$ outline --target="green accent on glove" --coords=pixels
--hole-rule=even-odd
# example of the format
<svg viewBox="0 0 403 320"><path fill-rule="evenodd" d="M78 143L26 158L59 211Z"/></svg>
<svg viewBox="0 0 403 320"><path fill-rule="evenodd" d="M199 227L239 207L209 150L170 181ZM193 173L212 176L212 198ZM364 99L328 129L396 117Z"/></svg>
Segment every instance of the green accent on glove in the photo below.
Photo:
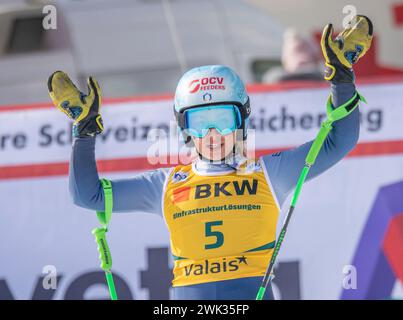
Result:
<svg viewBox="0 0 403 320"><path fill-rule="evenodd" d="M64 113L71 119L74 120L73 127L73 136L78 137L95 136L95 135L103 132L103 122L99 112L101 101L101 90L95 78L91 77L87 78L88 91L87 95L78 90L67 74L61 71L55 71L48 79L48 88L49 94L55 106Z"/></svg>

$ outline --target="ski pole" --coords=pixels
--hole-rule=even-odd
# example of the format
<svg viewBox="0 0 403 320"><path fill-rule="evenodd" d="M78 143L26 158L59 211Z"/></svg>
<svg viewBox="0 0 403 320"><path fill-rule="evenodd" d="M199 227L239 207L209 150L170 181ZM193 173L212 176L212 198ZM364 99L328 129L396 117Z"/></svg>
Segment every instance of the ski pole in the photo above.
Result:
<svg viewBox="0 0 403 320"><path fill-rule="evenodd" d="M112 264L112 258L108 244L106 238L106 233L108 230L108 224L110 220L112 212L113 206L113 200L112 187L111 182L103 178L101 181L104 192L105 202L105 212L97 211L97 216L102 226L97 228L93 229L92 233L95 237L95 240L98 246L98 250L100 254L99 258L101 262L101 267L105 272L106 279L110 294L111 300L118 300L117 295L114 283L112 271L111 272Z"/></svg>
<svg viewBox="0 0 403 320"><path fill-rule="evenodd" d="M349 115L358 105L359 101L367 102L357 91L354 96L347 102L336 109L333 110L332 102L330 96L327 102L327 118L321 125L320 130L312 144L310 149L306 157L304 166L299 177L292 199L291 204L288 211L280 233L269 264L267 268L260 287L255 300L262 300L266 290L267 286L274 277L273 268L278 254L285 236L289 222L297 203L302 187L311 168L314 164L321 148L327 136L331 130L333 122L341 119Z"/></svg>

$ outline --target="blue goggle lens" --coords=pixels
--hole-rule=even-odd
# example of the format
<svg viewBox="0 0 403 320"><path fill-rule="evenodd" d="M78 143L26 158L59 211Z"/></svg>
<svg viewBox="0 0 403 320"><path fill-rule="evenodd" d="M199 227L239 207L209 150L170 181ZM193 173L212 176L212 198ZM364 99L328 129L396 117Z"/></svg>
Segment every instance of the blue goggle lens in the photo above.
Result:
<svg viewBox="0 0 403 320"><path fill-rule="evenodd" d="M215 105L211 106L207 106L185 110L185 124L187 133L194 137L201 138L207 135L209 129L214 128L222 135L226 135L236 130L241 124L241 117L239 109L233 105Z"/></svg>

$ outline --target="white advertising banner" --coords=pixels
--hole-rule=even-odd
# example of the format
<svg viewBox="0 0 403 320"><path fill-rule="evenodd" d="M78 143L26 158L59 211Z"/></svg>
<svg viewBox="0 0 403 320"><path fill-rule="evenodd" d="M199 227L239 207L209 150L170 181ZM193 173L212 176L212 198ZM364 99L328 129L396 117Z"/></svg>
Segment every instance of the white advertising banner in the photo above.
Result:
<svg viewBox="0 0 403 320"><path fill-rule="evenodd" d="M369 103L361 105L361 127L359 144L348 156L324 174L305 185L281 251L274 281L276 298L289 299L336 299L403 298L403 157L403 81L360 84L359 90ZM91 230L99 224L93 212L74 206L68 191L68 165L71 149L71 125L66 117L49 104L0 108L0 256L0 299L87 299L108 297L103 272L99 267L98 254ZM169 237L163 220L155 215L136 213L118 214L113 216L108 237L113 257L118 293L122 299L169 299L172 262L169 249ZM111 179L134 176L137 172L158 167L146 159L154 142L147 138L152 130L158 128L168 133L173 118L172 97L154 97L107 101L101 106L105 128L103 135L97 137L96 153L101 176ZM325 115L328 87L301 86L297 88L252 86L250 90L252 113L250 127L254 130L255 146L258 154L296 146L314 138ZM165 148L159 150L161 154L177 152L178 146L172 143ZM51 275L57 275L55 284Z"/></svg>

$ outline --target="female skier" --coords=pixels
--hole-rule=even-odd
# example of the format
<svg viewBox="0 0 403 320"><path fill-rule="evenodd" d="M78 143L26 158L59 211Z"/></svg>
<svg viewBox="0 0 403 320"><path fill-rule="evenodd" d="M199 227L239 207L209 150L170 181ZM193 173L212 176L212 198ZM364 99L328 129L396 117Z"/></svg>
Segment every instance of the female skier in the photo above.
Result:
<svg viewBox="0 0 403 320"><path fill-rule="evenodd" d="M235 72L228 67L215 65L195 68L182 75L176 90L174 105L175 116L187 142L197 151L198 157L191 164L159 169L139 174L130 179L112 181L113 199L113 212L139 211L158 214L164 218L168 226L174 264L172 285L175 299L254 299L274 248L280 208L289 193L295 186L312 142L308 142L296 148L278 153L264 155L257 159L247 159L242 152L242 145L247 138L248 119L250 112L249 98L241 80ZM85 95L78 90L65 73L58 71L51 75L48 81L49 93L55 105L74 120L73 131L74 138L69 174L71 195L76 205L93 210L104 211L104 192L98 176L95 158L95 136L104 130L100 113L101 90L93 77L88 78L89 95ZM372 37L372 25L367 17L357 16L354 26L350 25L333 41L332 34L332 24L326 26L320 41L325 60L325 79L330 81L332 105L336 108L350 100L356 94L352 65L368 51ZM359 132L359 112L357 107L349 116L334 123L333 128L327 137L315 163L310 171L308 179L318 176L343 158L357 143ZM269 287L263 299L273 299L272 291Z"/></svg>

